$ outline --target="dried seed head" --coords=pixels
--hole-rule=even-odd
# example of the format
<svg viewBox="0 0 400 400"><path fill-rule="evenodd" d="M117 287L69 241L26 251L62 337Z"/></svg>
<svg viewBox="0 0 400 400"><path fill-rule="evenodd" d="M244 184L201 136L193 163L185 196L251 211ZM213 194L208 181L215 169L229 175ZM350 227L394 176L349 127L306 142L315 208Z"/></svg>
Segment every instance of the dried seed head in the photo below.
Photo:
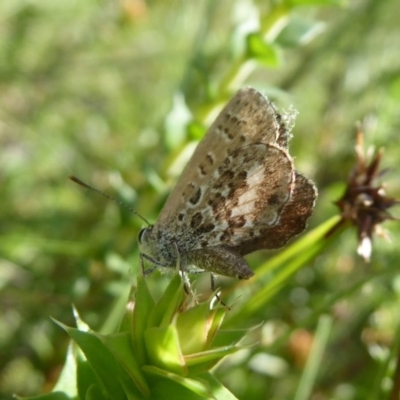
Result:
<svg viewBox="0 0 400 400"><path fill-rule="evenodd" d="M374 232L384 236L380 223L388 219L397 220L387 210L400 202L399 201L386 195L383 184L377 184L377 179L381 177L386 170L378 171L383 154L383 148L375 153L369 150L365 153L363 142L363 132L358 125L355 150L357 157L355 165L350 173L346 189L342 197L334 203L340 208L342 219L339 223L350 222L357 227L359 244L358 247L358 253L365 261L369 261L372 251L372 239Z"/></svg>

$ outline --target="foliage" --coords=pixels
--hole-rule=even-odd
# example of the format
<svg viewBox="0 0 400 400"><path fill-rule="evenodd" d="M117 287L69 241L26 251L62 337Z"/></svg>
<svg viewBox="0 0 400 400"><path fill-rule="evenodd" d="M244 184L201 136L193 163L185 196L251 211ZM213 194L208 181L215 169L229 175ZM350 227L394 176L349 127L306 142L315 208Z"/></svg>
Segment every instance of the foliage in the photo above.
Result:
<svg viewBox="0 0 400 400"><path fill-rule="evenodd" d="M66 364L53 393L34 398L37 399L56 399L63 395L65 399L90 398L95 395L97 399L142 399L146 398L169 399L174 392L174 398L196 399L203 398L215 398L234 399L235 397L213 378L208 371L214 365L223 357L238 350L237 342L244 336L244 331L221 331L220 326L227 308L221 307L212 309L209 302L195 304L195 299L184 294L182 281L179 275L175 275L161 298L155 302L143 277L139 278L134 302L129 305L124 319L115 333L103 335L93 332L77 317L78 329L68 327L58 322L67 332L75 344L70 347Z"/></svg>

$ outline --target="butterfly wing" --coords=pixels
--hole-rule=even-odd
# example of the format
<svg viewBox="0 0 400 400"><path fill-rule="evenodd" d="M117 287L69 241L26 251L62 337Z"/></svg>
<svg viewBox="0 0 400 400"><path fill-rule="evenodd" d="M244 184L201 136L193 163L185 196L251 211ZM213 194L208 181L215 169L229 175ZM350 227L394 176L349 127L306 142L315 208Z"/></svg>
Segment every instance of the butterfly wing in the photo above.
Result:
<svg viewBox="0 0 400 400"><path fill-rule="evenodd" d="M218 179L221 188L224 183L217 175L218 168L223 168L223 164L228 161L231 154L238 149L243 148L253 143L261 143L272 144L279 140L283 143L287 135L285 126L282 122L280 116L268 100L257 91L251 88L246 88L240 90L224 108L197 147L191 159L184 169L175 187L171 193L159 216L156 226L163 226L177 223L182 225L191 219L193 208L199 209L200 198L206 198L199 188L212 184ZM241 167L236 165L235 170Z"/></svg>
<svg viewBox="0 0 400 400"><path fill-rule="evenodd" d="M244 255L259 249L270 249L282 247L292 237L300 233L304 228L307 220L313 209L317 191L313 183L295 171L292 159L287 151L288 131L280 115L269 101L254 89L248 88L239 91L221 112L197 148L168 199L154 228L154 236L163 241L163 246L167 248L170 241L176 244L181 253L193 252L206 248L225 246L239 255Z"/></svg>
<svg viewBox="0 0 400 400"><path fill-rule="evenodd" d="M282 247L292 238L298 235L305 229L307 220L313 211L317 195L317 190L313 182L296 172L294 191L290 199L285 205L280 215L279 223L269 227L257 227L253 238L245 239L240 243L230 248L243 256L257 250L264 249L276 249Z"/></svg>
<svg viewBox="0 0 400 400"><path fill-rule="evenodd" d="M292 161L286 151L275 145L262 143L254 143L238 149L231 153L206 184L199 186L199 194L198 201L201 206L194 206L194 212L187 208L183 216L183 223L180 230L184 237L196 238L191 247L193 249L223 245L233 247L245 241L253 239L257 233L262 234L265 229L269 229L279 223L280 215L285 205L291 199L294 179L294 169Z"/></svg>
<svg viewBox="0 0 400 400"><path fill-rule="evenodd" d="M186 207L188 199L195 199L198 188L210 181L210 176L230 154L234 150L254 142L275 143L284 130L284 125L279 124L276 110L266 98L252 88L246 88L240 90L224 108L197 147L189 162L184 169L175 187L168 198L157 222L162 224L171 218L177 211Z"/></svg>

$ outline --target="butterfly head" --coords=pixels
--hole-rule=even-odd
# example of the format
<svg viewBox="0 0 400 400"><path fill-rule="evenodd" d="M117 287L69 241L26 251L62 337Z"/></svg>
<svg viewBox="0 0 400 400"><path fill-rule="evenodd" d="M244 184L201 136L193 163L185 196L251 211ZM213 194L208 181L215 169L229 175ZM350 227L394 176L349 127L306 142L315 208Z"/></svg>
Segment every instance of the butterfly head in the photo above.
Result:
<svg viewBox="0 0 400 400"><path fill-rule="evenodd" d="M141 229L138 236L139 247L141 253L146 254L151 257L159 257L159 253L157 244L158 242L154 234L154 225L150 225Z"/></svg>
<svg viewBox="0 0 400 400"><path fill-rule="evenodd" d="M138 237L139 245L142 247L146 247L151 240L152 233L154 226L152 225L150 225L146 227L141 229L138 235Z"/></svg>

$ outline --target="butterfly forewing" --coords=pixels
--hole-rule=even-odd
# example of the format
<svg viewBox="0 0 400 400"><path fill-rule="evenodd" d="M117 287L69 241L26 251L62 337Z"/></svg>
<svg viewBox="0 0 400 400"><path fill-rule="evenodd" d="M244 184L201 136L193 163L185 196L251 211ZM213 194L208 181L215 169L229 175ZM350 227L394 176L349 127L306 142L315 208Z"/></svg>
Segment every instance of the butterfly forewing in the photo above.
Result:
<svg viewBox="0 0 400 400"><path fill-rule="evenodd" d="M294 180L294 174L293 163L286 151L274 145L268 145L264 143L254 143L238 149L228 157L229 161L216 170L209 182L199 188L198 203L192 204L178 213L178 220L179 230L182 234L177 235L177 239L185 241L188 236L194 236L198 239L193 245L192 249L222 245L235 246L244 241L255 237L257 231L274 226L279 223L280 215L286 203L291 197ZM232 168L239 163L242 168L238 169Z"/></svg>
<svg viewBox="0 0 400 400"><path fill-rule="evenodd" d="M262 142L267 143L275 143L283 129L279 124L276 117L277 113L266 98L252 88L246 88L239 91L224 108L221 112L197 147L189 162L184 169L175 187L171 193L158 218L158 223L162 224L167 220L169 224L179 209L186 208L188 199L196 195L199 186L206 184L210 180L210 176L226 159L229 153L250 143Z"/></svg>

